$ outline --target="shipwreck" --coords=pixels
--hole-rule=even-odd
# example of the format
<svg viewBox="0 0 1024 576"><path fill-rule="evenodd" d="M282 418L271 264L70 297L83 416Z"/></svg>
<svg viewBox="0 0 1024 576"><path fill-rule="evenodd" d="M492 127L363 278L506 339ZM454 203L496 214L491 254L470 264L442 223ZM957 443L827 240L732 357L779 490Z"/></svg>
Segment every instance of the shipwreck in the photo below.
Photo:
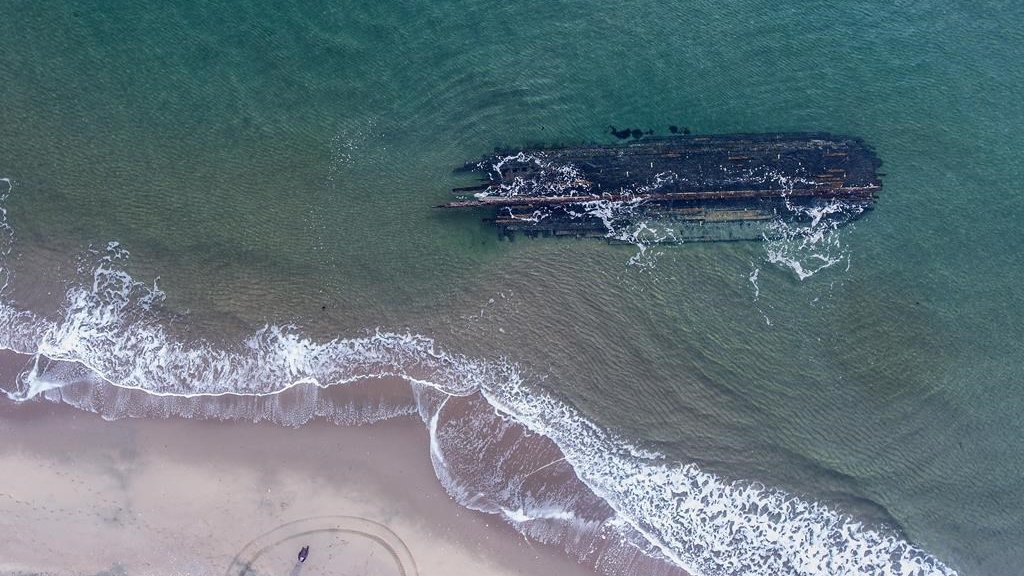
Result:
<svg viewBox="0 0 1024 576"><path fill-rule="evenodd" d="M828 221L844 223L871 209L881 188L880 159L861 139L824 133L787 133L783 134L681 135L645 138L627 143L501 150L456 170L479 176L477 184L452 189L459 197L439 208L485 211L484 219L497 227L500 237L537 236L602 237L611 240L622 239L621 231L657 226L669 232L662 238L667 241L765 239L782 223L798 227Z"/></svg>

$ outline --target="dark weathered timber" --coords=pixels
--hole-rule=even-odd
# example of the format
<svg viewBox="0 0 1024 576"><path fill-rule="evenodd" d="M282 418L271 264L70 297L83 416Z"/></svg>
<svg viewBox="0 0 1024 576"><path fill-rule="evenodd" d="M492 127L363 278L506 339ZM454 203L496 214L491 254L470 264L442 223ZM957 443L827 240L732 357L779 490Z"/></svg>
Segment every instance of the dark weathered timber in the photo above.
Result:
<svg viewBox="0 0 1024 576"><path fill-rule="evenodd" d="M665 218L682 223L681 236L691 239L737 239L736 235L720 226L731 222L759 237L757 222L788 215L799 219L802 208L838 201L852 205L860 212L871 208L882 185L877 170L882 162L860 139L821 133L787 133L657 137L624 144L531 149L498 152L460 170L475 172L487 179L478 185L453 189L462 198L440 206L444 208L477 208L494 210L490 219L505 237L515 234L597 236L607 229L608 212L600 218L586 211L596 205L629 205L631 210L614 212L611 218Z"/></svg>

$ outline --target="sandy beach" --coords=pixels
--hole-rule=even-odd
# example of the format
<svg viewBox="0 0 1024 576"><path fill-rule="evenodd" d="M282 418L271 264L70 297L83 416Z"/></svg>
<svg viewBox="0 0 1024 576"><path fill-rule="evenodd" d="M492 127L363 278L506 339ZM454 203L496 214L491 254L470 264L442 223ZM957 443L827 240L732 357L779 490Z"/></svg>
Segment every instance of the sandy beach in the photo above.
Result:
<svg viewBox="0 0 1024 576"><path fill-rule="evenodd" d="M128 419L108 422L91 413L44 402L17 403L0 400L0 533L0 574L236 574L467 575L592 574L556 549L528 542L496 517L464 509L452 501L437 482L429 459L427 431L413 416L356 428L317 422L295 429L272 425L172 419L166 420ZM311 546L307 562L296 563L296 554L303 545Z"/></svg>

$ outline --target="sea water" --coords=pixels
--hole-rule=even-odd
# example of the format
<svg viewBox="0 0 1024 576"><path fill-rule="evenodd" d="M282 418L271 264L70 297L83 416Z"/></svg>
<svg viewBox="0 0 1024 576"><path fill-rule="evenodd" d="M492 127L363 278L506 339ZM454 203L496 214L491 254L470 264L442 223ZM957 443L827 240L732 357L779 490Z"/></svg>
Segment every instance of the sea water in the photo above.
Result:
<svg viewBox="0 0 1024 576"><path fill-rule="evenodd" d="M393 3L253 1L227 4L9 3L0 8L0 178L2 200L0 346L35 358L3 391L15 401L63 401L106 416L265 419L292 426L323 417L346 425L417 413L431 434L431 456L439 480L462 505L500 515L531 538L555 543L603 573L782 574L844 573L1013 574L1022 562L1022 312L1018 193L1021 164L1021 8L1011 3L764 3ZM451 169L501 146L613 140L608 125L666 130L671 123L701 133L824 130L864 137L883 159L884 186L875 210L848 226L773 236L763 243L653 245L637 233L625 245L569 240L502 241L474 215L433 211L460 182ZM408 381L408 391L355 400L343 392L392 375Z"/></svg>

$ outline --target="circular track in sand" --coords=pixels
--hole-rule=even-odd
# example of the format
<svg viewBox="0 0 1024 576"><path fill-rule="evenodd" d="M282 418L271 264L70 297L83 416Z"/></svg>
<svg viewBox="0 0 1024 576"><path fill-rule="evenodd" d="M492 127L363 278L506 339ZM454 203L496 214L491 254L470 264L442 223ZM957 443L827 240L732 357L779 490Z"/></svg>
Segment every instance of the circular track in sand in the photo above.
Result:
<svg viewBox="0 0 1024 576"><path fill-rule="evenodd" d="M404 541L385 525L365 518L349 516L323 516L303 519L283 524L249 542L234 558L224 576L307 576L353 574L369 576L418 576L413 556ZM297 562L297 555L302 546L309 546L309 554L305 563Z"/></svg>

